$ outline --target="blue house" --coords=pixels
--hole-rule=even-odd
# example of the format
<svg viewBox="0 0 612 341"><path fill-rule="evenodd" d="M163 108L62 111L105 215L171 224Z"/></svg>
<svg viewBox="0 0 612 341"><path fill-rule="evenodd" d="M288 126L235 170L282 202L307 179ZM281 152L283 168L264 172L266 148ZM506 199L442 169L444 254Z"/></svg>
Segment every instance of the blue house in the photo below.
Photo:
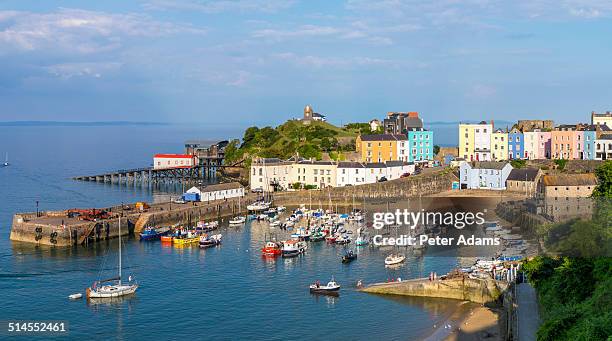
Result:
<svg viewBox="0 0 612 341"><path fill-rule="evenodd" d="M433 132L422 128L410 128L407 130L409 153L409 157L408 162L415 162L427 160L433 160L433 148L434 144L433 139Z"/></svg>
<svg viewBox="0 0 612 341"><path fill-rule="evenodd" d="M523 133L519 130L517 128L513 128L508 134L508 159L521 159L525 158L524 139Z"/></svg>
<svg viewBox="0 0 612 341"><path fill-rule="evenodd" d="M598 135L610 133L610 128L606 125L587 125L583 130L584 142L583 140L584 147L582 151L582 159L587 160L594 160L596 157L596 144L595 140L597 139Z"/></svg>

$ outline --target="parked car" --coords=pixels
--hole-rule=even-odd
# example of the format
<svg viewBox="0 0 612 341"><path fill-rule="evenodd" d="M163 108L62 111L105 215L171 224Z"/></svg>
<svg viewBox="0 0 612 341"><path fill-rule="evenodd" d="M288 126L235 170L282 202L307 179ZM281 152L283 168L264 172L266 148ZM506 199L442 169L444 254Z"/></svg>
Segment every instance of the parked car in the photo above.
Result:
<svg viewBox="0 0 612 341"><path fill-rule="evenodd" d="M383 176L384 177L382 177L377 181L379 182L383 182L387 181L387 178Z"/></svg>
<svg viewBox="0 0 612 341"><path fill-rule="evenodd" d="M259 187L258 188L254 188L250 191L253 193L263 193L263 188Z"/></svg>
<svg viewBox="0 0 612 341"><path fill-rule="evenodd" d="M172 201L172 202L176 204L184 204L187 202L181 198L179 198Z"/></svg>
<svg viewBox="0 0 612 341"><path fill-rule="evenodd" d="M410 175L410 173L405 173L401 175L400 178L403 178L411 176Z"/></svg>

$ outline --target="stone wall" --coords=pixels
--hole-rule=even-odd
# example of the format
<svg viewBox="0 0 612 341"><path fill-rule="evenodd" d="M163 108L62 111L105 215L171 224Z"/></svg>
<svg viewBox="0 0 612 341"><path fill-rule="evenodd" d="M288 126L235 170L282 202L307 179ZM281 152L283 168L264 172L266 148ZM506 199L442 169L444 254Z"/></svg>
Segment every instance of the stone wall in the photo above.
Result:
<svg viewBox="0 0 612 341"><path fill-rule="evenodd" d="M455 175L447 171L437 171L430 174L409 177L378 183L355 186L337 187L318 190L308 190L274 193L274 199L276 204L288 206L320 201L326 204L331 200L335 204L348 204L352 202L354 197L357 202L364 198L371 199L394 198L406 198L434 194L450 190L452 186L452 181L458 181Z"/></svg>
<svg viewBox="0 0 612 341"><path fill-rule="evenodd" d="M370 293L424 297L432 297L454 299L474 302L484 304L498 302L502 294L507 288L506 283L493 280L494 279L472 279L465 277L451 279L430 281L427 279L421 279L398 282L374 284L359 291Z"/></svg>

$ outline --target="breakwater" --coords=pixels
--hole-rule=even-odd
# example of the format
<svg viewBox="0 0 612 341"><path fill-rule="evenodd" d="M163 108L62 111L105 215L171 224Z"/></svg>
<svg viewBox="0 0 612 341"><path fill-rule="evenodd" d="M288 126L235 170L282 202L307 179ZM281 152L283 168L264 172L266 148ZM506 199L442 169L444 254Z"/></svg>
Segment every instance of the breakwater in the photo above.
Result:
<svg viewBox="0 0 612 341"><path fill-rule="evenodd" d="M178 224L194 224L200 220L211 220L220 219L240 213L246 212L245 205L239 205L237 200L220 200L216 201L180 204L158 204L141 211L135 209L135 205L130 205L128 210L120 207L112 207L101 209L108 213L108 217L91 221L70 217L69 210L57 211L48 211L36 213L19 213L14 215L10 237L14 241L32 243L40 245L65 246L84 244L119 237L119 217L121 217L121 232L123 236L132 233L138 233L147 226L164 226Z"/></svg>
<svg viewBox="0 0 612 341"><path fill-rule="evenodd" d="M497 302L507 288L507 283L489 279L474 279L464 276L465 277L440 280L419 279L400 281L402 282L379 283L373 284L359 290L368 293L391 295L398 295L420 297L430 297L454 299L474 302L483 304Z"/></svg>

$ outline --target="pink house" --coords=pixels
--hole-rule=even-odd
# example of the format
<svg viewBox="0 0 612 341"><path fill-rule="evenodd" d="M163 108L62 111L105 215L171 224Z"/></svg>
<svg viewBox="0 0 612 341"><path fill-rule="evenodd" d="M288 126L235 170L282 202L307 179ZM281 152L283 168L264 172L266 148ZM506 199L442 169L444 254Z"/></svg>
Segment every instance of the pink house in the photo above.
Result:
<svg viewBox="0 0 612 341"><path fill-rule="evenodd" d="M577 159L581 159L584 148L584 136L583 132L578 130L576 125L560 125L551 132L551 159L566 159L570 160Z"/></svg>
<svg viewBox="0 0 612 341"><path fill-rule="evenodd" d="M537 132L537 139L538 143L537 154L536 158L539 159L550 159L551 157L551 132L543 132L539 131L541 132Z"/></svg>

